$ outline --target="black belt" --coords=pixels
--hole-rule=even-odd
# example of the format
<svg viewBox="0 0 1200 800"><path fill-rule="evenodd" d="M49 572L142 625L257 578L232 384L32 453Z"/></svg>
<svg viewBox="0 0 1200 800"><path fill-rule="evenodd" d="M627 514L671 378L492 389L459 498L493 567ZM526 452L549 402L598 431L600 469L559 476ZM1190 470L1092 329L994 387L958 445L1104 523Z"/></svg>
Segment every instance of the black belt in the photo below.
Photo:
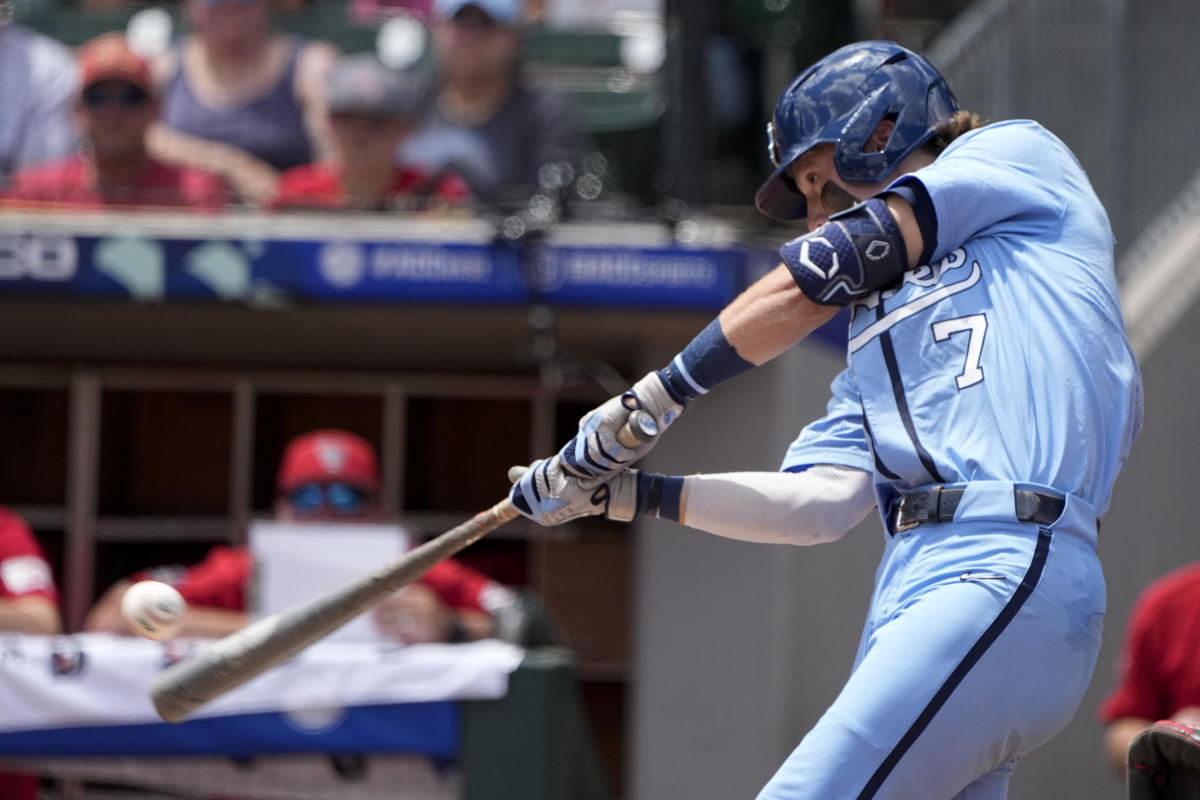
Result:
<svg viewBox="0 0 1200 800"><path fill-rule="evenodd" d="M925 522L943 522L952 521L966 489L958 488L949 489L941 486L933 486L901 495L893 504L890 516L893 522L893 532L905 531ZM1065 507L1065 498L1032 490L1014 489L1015 513L1017 520L1045 526L1054 523L1061 515Z"/></svg>

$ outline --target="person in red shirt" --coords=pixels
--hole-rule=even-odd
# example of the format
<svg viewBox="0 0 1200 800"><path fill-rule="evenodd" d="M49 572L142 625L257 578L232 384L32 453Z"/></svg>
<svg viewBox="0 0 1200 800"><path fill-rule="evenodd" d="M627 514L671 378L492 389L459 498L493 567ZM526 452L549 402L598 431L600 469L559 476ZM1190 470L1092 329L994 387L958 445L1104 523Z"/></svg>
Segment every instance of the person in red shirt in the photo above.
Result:
<svg viewBox="0 0 1200 800"><path fill-rule="evenodd" d="M58 596L51 570L40 547L26 523L17 515L6 509L0 508L0 630L37 634L58 634L62 626L58 608Z"/></svg>
<svg viewBox="0 0 1200 800"><path fill-rule="evenodd" d="M181 206L212 210L224 206L230 198L223 182L217 176L194 169L169 165L147 155L146 133L159 117L159 106L147 62L130 50L123 35L112 33L93 39L81 48L79 56L80 86L73 113L82 144L79 152L60 160L31 167L16 174L5 205L72 208Z"/></svg>
<svg viewBox="0 0 1200 800"><path fill-rule="evenodd" d="M379 476L375 451L364 439L344 431L328 429L310 432L291 441L285 450L277 477L276 519L294 521L376 522L381 518L378 502ZM416 582L381 602L374 611L375 622L386 635L406 643L475 640L494 635L494 615L514 602L513 590L450 558L435 565ZM247 547L216 546L200 564L191 567L171 566L142 571L113 586L88 614L85 630L129 633L119 609L122 596L132 582L150 579L172 584L188 602L187 625L180 635L219 637L234 632L247 624L247 598L254 571L253 557Z"/></svg>
<svg viewBox="0 0 1200 800"><path fill-rule="evenodd" d="M356 55L342 58L330 73L327 91L328 114L334 152L332 161L316 162L289 169L282 174L273 207L279 209L416 210L462 206L471 198L468 186L458 174L447 170L431 176L415 168L396 164L398 146L414 131L427 91L416 76L389 69L370 55Z"/></svg>
<svg viewBox="0 0 1200 800"><path fill-rule="evenodd" d="M1200 622L1200 561L1160 577L1144 590L1134 607L1123 643L1118 684L1101 706L1099 716L1106 725L1105 748L1108 761L1119 776L1124 777L1126 758L1130 742L1142 730L1156 721L1168 719L1191 726L1200 726Z"/></svg>
<svg viewBox="0 0 1200 800"><path fill-rule="evenodd" d="M16 514L0 507L0 631L53 635L61 631L62 625L58 607L58 596L50 566L27 524ZM0 797L10 800L33 800L39 796L41 781L34 775L0 772Z"/></svg>

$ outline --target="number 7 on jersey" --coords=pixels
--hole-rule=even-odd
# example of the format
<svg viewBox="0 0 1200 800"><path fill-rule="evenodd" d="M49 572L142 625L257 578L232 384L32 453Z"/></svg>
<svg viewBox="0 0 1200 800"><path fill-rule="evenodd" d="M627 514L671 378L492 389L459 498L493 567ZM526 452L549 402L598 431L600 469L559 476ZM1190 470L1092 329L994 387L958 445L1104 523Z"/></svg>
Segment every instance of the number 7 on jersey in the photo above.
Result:
<svg viewBox="0 0 1200 800"><path fill-rule="evenodd" d="M956 333L968 332L969 336L966 351L966 358L963 370L956 378L957 388L961 390L984 380L983 371L979 364L987 325L986 314L976 314L968 316L935 322L931 327L936 342L943 342Z"/></svg>

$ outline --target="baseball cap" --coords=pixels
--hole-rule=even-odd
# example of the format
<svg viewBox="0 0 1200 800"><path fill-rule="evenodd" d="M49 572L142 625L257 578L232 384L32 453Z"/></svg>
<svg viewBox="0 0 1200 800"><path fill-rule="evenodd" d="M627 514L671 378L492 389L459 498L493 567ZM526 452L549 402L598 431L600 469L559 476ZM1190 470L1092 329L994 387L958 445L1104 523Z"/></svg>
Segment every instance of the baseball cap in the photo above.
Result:
<svg viewBox="0 0 1200 800"><path fill-rule="evenodd" d="M331 70L327 84L327 103L329 114L353 113L376 117L407 119L419 115L424 94L424 86L417 76L388 68L372 55L359 54L344 57L337 62Z"/></svg>
<svg viewBox="0 0 1200 800"><path fill-rule="evenodd" d="M287 492L304 483L337 481L351 483L376 491L379 485L378 465L374 449L367 441L358 436L342 430L321 429L296 437L285 448L277 478L277 489Z"/></svg>
<svg viewBox="0 0 1200 800"><path fill-rule="evenodd" d="M153 90L149 67L146 61L131 50L122 34L116 33L108 33L91 40L83 45L79 51L78 60L80 72L80 89L84 89L100 81L107 80L121 80L137 86L148 94L153 94Z"/></svg>
<svg viewBox="0 0 1200 800"><path fill-rule="evenodd" d="M517 23L521 15L521 0L435 0L433 11L435 19L443 20L452 18L468 5L475 6L501 25L511 26Z"/></svg>

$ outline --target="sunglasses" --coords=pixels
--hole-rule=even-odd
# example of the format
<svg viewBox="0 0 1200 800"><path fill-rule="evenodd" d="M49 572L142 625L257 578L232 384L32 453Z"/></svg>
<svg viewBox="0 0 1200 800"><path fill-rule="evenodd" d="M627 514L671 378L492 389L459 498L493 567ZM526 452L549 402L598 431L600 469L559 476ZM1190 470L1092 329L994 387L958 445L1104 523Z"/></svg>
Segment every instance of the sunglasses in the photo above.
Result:
<svg viewBox="0 0 1200 800"><path fill-rule="evenodd" d="M362 512L370 502L371 492L363 487L347 483L338 482L325 484L317 483L308 483L299 485L287 493L288 500L295 512L301 516L315 514L323 507L327 507L337 515L354 515Z"/></svg>
<svg viewBox="0 0 1200 800"><path fill-rule="evenodd" d="M105 86L99 84L95 84L84 89L82 93L83 104L90 109L97 109L110 104L125 108L135 108L145 103L148 98L147 92L131 84L121 84Z"/></svg>

